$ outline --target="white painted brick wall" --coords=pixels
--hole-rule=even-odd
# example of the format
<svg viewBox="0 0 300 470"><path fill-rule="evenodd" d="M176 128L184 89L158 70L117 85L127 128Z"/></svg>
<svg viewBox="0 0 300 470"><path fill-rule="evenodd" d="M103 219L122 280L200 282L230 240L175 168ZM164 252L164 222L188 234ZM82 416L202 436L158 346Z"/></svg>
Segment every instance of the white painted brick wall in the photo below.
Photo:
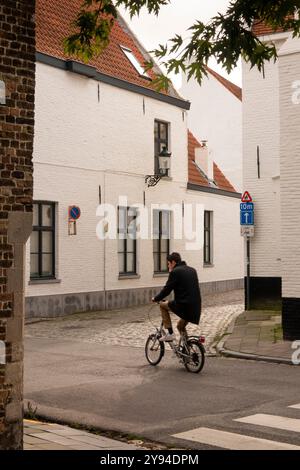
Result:
<svg viewBox="0 0 300 470"><path fill-rule="evenodd" d="M89 292L103 290L103 243L96 238L96 210L98 203L98 187L103 181L103 175L99 172L41 164L36 162L34 166L34 200L43 200L57 202L56 218L57 228L57 259L56 276L62 282L51 285L45 284L27 286L26 295L46 295L52 293ZM68 236L68 207L73 204L81 207L81 216L77 223L77 236ZM27 278L29 278L29 245L28 241L27 258Z"/></svg>
<svg viewBox="0 0 300 470"><path fill-rule="evenodd" d="M255 69L249 70L249 65L243 64L243 154L244 190L248 190L254 199L255 207L255 236L251 242L251 276L276 277L281 275L280 226L280 195L279 180L280 168L279 163L280 133L279 110L279 94L278 63L265 65L265 78ZM257 163L257 148L258 144L260 148L260 170L261 178L258 180Z"/></svg>
<svg viewBox="0 0 300 470"><path fill-rule="evenodd" d="M203 268L203 250L195 252L185 252L185 245L183 241L172 240L171 250L181 252L186 261L197 268L202 282L243 278L243 243L239 228L239 200L206 193L187 191L187 128L186 115L180 108L145 97L145 116L143 112L143 97L136 94L100 83L100 104L98 98L97 82L37 63L36 120L34 155L35 178L34 199L58 202L58 260L57 277L62 281L57 284L27 285L26 296L49 295L68 293L100 291L104 289L123 289L162 285L166 279L153 277L152 240L138 242L138 279L118 280L118 260L116 240L105 241L106 262L104 267L104 242L97 239L96 234L97 217L96 212L101 184L102 201L117 204L119 195L127 196L129 204L143 203L143 191L146 191L146 203L148 207L153 203L179 203L183 201L203 204L204 209L214 211L214 268ZM171 122L172 181L162 181L154 188L147 188L144 182L144 174L153 173L154 137L154 118ZM78 235L68 237L68 206L74 204L81 206L82 215L77 223ZM29 245L27 251L27 280L29 280Z"/></svg>
<svg viewBox="0 0 300 470"><path fill-rule="evenodd" d="M220 167L225 175L233 185L238 192L242 190L242 110L242 102L237 98L219 82L215 78L209 74L203 81L201 87L196 80L192 79L188 83L184 78L180 94L191 101L191 107L188 117L188 122L189 128L198 140L208 140L208 146L212 154L213 159Z"/></svg>
<svg viewBox="0 0 300 470"><path fill-rule="evenodd" d="M300 80L300 40L294 40L288 42L281 53L279 60L280 90L281 134L281 192L282 236L282 293L283 297L292 297L299 298L300 294L300 212L299 207L300 191L300 104L293 103L292 96L295 90L292 87L293 83Z"/></svg>
<svg viewBox="0 0 300 470"><path fill-rule="evenodd" d="M172 159L171 176L178 181L187 181L187 161L181 156L186 154L186 113L180 108L124 90L42 64L37 64L36 109L37 129L35 143L34 158L40 162L98 170L108 169L138 174L152 174L154 166L154 118L171 122L171 143ZM98 85L100 89L100 102L98 102ZM143 112L143 99L145 103L145 116Z"/></svg>

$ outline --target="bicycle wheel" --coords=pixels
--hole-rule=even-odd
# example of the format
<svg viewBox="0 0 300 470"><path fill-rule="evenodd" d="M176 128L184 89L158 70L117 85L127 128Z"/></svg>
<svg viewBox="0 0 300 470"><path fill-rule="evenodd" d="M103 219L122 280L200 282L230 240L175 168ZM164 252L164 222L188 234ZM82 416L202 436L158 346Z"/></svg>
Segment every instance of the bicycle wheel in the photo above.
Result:
<svg viewBox="0 0 300 470"><path fill-rule="evenodd" d="M159 340L156 334L151 334L148 338L145 345L145 353L147 361L152 365L155 366L160 362L164 354L165 348L164 343L159 341Z"/></svg>
<svg viewBox="0 0 300 470"><path fill-rule="evenodd" d="M184 364L186 369L190 372L195 373L199 373L202 369L204 365L205 359L205 350L202 344L196 339L188 339L187 343L189 356L188 358L184 358Z"/></svg>

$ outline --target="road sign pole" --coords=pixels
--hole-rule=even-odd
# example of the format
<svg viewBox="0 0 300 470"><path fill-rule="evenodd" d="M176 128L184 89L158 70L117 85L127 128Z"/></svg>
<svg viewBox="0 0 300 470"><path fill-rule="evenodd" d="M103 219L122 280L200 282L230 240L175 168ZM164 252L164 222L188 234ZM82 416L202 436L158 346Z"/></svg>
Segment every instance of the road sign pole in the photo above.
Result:
<svg viewBox="0 0 300 470"><path fill-rule="evenodd" d="M242 197L240 207L240 215L241 235L246 237L246 258L247 268L246 279L245 308L246 310L250 310L250 237L254 237L254 204L251 196L249 192L245 191Z"/></svg>
<svg viewBox="0 0 300 470"><path fill-rule="evenodd" d="M247 245L247 270L246 289L246 310L250 310L250 239L247 235L246 241Z"/></svg>

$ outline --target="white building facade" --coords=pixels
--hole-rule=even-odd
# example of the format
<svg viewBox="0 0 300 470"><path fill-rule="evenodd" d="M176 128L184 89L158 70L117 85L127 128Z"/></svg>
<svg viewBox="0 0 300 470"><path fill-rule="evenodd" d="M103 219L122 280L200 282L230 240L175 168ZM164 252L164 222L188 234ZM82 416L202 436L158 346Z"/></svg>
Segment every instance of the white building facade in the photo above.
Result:
<svg viewBox="0 0 300 470"><path fill-rule="evenodd" d="M180 90L181 94L191 102L191 108L189 112L189 128L198 140L206 140L211 151L213 160L219 165L225 175L233 185L237 191L242 192L243 189L242 158L242 90L236 85L232 83L211 69L207 67L207 77L204 77L201 85L193 78L187 81L186 76L183 76L182 86Z"/></svg>
<svg viewBox="0 0 300 470"><path fill-rule="evenodd" d="M239 230L239 196L237 192L188 187L188 148L187 115L189 104L177 95L164 94L119 78L117 62L115 76L104 73L99 69L52 55L43 47L38 48L36 78L36 120L34 154L34 225L32 235L27 247L27 273L26 308L28 316L54 316L83 311L116 308L147 303L167 281L166 258L168 252L178 251L186 261L197 269L203 292L222 291L241 287L243 275L243 248ZM186 235L181 239L175 236L177 225L176 215L179 211L183 221L189 221L189 210L195 211L198 204L200 217L191 219L199 233L203 242L190 250ZM152 187L146 186L145 177L155 173L155 147L162 149L165 145L171 153L169 174ZM149 217L149 236L135 241L128 235L130 224L133 231L136 223L132 220L144 213ZM116 221L116 237L99 239L99 232L108 234L113 228L113 223L106 216L104 224L99 211L104 204L109 204L119 215ZM209 228L207 227L210 261L206 264L203 246L205 212L211 212ZM76 223L70 220L70 208L74 206L80 208L80 216ZM132 34L120 19L118 24L127 35ZM120 33L112 40L120 40ZM127 67L134 73L128 60ZM154 231L157 240L151 239ZM120 222L126 219L129 225Z"/></svg>
<svg viewBox="0 0 300 470"><path fill-rule="evenodd" d="M270 34L260 29L262 40L275 42L279 57L276 63L266 64L264 76L244 64L243 69L244 140L244 177L245 187L252 195L255 205L255 236L251 242L251 267L250 304L252 308L282 308L282 321L285 339L299 339L300 335L300 267L299 211L296 203L300 192L299 178L300 174L299 152L300 144L299 134L300 114L299 109L300 48L298 40L293 40L289 32L281 32Z"/></svg>

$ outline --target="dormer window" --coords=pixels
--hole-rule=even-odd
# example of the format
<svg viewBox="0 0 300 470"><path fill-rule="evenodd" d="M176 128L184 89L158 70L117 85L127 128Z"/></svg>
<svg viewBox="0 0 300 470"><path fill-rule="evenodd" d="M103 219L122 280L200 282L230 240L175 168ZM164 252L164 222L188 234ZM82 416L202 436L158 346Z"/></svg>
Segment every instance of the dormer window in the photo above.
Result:
<svg viewBox="0 0 300 470"><path fill-rule="evenodd" d="M208 179L208 180L210 187L217 188L218 188L218 187L215 181L210 179Z"/></svg>
<svg viewBox="0 0 300 470"><path fill-rule="evenodd" d="M122 46L120 46L122 50L128 59L140 76L149 80L151 80L151 79L150 75L146 72L133 53L132 50L126 47Z"/></svg>

